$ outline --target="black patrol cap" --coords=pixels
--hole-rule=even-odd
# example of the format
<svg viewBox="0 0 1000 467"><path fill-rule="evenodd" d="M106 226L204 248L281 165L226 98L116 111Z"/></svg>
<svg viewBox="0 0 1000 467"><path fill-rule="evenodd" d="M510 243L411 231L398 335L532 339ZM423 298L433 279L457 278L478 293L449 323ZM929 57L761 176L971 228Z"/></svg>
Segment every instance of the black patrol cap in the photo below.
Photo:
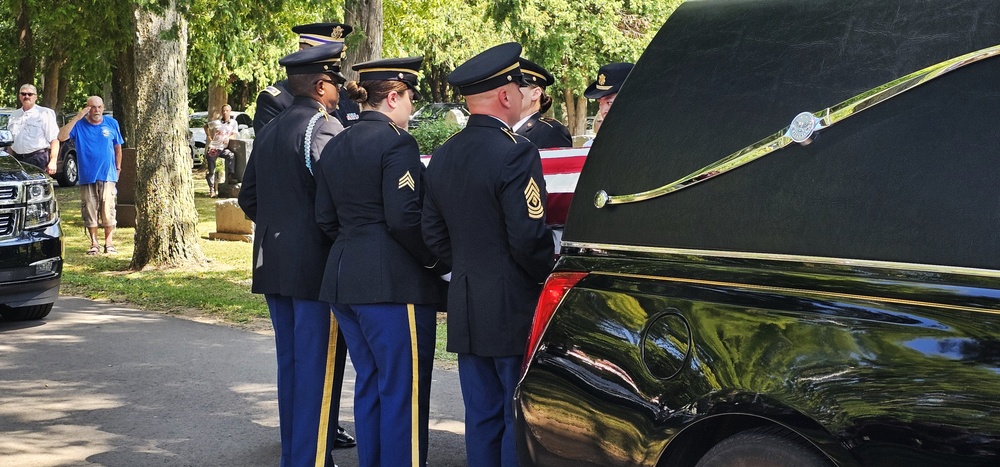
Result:
<svg viewBox="0 0 1000 467"><path fill-rule="evenodd" d="M599 68L597 81L589 85L585 91L584 96L589 99L596 99L619 92L620 88L633 67L633 63L610 63Z"/></svg>
<svg viewBox="0 0 1000 467"><path fill-rule="evenodd" d="M335 42L329 44L307 48L288 55L279 60L279 64L285 68L287 75L322 73L333 74L346 82L346 78L340 73L340 62L344 55L344 43Z"/></svg>
<svg viewBox="0 0 1000 467"><path fill-rule="evenodd" d="M515 42L511 42L498 45L478 54L456 68L448 77L449 84L457 87L462 95L470 95L477 94L491 90L512 82L522 85L524 84L523 77L519 64L519 56L522 49L521 45Z"/></svg>
<svg viewBox="0 0 1000 467"><path fill-rule="evenodd" d="M299 42L300 46L305 46L312 47L337 42L343 42L345 37L353 31L353 28L349 25L341 23L313 23L294 26L291 30L299 35Z"/></svg>
<svg viewBox="0 0 1000 467"><path fill-rule="evenodd" d="M351 68L359 73L358 81L378 80L399 81L404 83L415 92L415 100L419 100L422 97L417 89L418 75L422 62L423 58L422 56L387 59L366 62L353 65Z"/></svg>
<svg viewBox="0 0 1000 467"><path fill-rule="evenodd" d="M554 78L549 72L539 65L525 58L520 58L519 60L524 79L528 84L535 85L543 88L554 84Z"/></svg>

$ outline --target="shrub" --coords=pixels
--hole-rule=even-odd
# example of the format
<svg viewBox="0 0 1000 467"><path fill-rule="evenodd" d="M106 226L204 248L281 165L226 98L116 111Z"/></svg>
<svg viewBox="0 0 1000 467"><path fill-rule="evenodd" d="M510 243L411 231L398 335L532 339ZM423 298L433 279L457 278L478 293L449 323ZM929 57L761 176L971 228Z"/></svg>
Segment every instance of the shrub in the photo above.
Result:
<svg viewBox="0 0 1000 467"><path fill-rule="evenodd" d="M417 141L421 154L425 155L429 154L439 147L450 137L462 129L458 124L441 119L422 122L419 127L412 129L411 134Z"/></svg>

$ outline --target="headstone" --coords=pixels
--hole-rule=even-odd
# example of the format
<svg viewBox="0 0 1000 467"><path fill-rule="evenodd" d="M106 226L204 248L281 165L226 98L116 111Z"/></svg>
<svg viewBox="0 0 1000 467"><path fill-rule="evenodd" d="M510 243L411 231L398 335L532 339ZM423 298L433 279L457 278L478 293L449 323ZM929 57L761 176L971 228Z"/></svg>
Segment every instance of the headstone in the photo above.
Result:
<svg viewBox="0 0 1000 467"><path fill-rule="evenodd" d="M216 232L209 233L209 238L215 240L222 240L252 242L252 237L254 229L254 223L247 218L235 199L225 199L216 201Z"/></svg>

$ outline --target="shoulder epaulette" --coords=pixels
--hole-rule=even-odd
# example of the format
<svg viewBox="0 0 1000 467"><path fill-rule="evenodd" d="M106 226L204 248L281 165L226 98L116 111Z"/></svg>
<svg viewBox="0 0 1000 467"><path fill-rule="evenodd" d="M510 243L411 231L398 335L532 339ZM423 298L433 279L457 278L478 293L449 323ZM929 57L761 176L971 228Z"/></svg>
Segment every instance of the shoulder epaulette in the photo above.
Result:
<svg viewBox="0 0 1000 467"><path fill-rule="evenodd" d="M544 123L550 127L552 127L554 126L550 123L555 120L546 117L542 117L538 120L543 123Z"/></svg>
<svg viewBox="0 0 1000 467"><path fill-rule="evenodd" d="M517 143L518 142L517 137L522 135L518 135L514 133L509 129L505 127L501 129L511 138L513 142Z"/></svg>
<svg viewBox="0 0 1000 467"><path fill-rule="evenodd" d="M388 122L390 127L398 134L396 135L401 135L401 131L400 133L401 128L397 126L394 122L390 121L391 122Z"/></svg>
<svg viewBox="0 0 1000 467"><path fill-rule="evenodd" d="M268 86L263 90L260 92L266 92L275 97L277 97L280 93L281 95L281 90L273 86Z"/></svg>

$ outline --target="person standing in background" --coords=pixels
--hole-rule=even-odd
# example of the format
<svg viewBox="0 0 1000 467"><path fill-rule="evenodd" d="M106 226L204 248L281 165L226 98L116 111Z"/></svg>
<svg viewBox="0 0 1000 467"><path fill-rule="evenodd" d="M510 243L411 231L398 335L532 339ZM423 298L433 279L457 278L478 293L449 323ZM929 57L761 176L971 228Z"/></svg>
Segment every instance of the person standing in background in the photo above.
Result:
<svg viewBox="0 0 1000 467"><path fill-rule="evenodd" d="M38 167L51 175L56 173L59 150L59 129L54 111L48 108L36 104L37 98L37 89L32 84L25 84L20 87L18 97L21 107L12 113L8 122L8 128L12 133L14 139L10 149L15 157L21 161Z"/></svg>
<svg viewBox="0 0 1000 467"><path fill-rule="evenodd" d="M545 88L553 84L554 80L553 76L542 67L527 59L521 58L519 63L527 85L520 88L523 97L520 119L513 127L514 132L524 136L534 143L540 149L573 147L572 138L568 129L559 121L542 115L550 109L553 101L551 97L545 92Z"/></svg>
<svg viewBox="0 0 1000 467"><path fill-rule="evenodd" d="M287 80L282 80L264 89L257 97L253 126L255 133L259 133L264 126L279 113L291 104L292 96L286 88ZM350 25L340 23L313 23L294 26L291 30L299 35L299 50L311 47L338 42L343 44L346 36L354 30ZM360 111L358 104L350 99L342 88L338 108L335 114L345 128L353 124L358 118Z"/></svg>
<svg viewBox="0 0 1000 467"><path fill-rule="evenodd" d="M238 124L231 116L231 106L227 104L222 107L220 119L206 123L205 128L208 144L205 152L207 165L206 180L209 187L209 196L213 198L217 197L216 180L216 168L217 158L222 157L225 161L225 170L227 181L233 178L235 155L228 147L229 141L238 131Z"/></svg>
<svg viewBox="0 0 1000 467"><path fill-rule="evenodd" d="M59 141L64 141L70 138L74 139L79 170L79 182L81 193L82 217L92 245L86 254L93 255L100 253L101 249L97 235L99 225L104 227L103 253L113 254L118 253L111 239L116 226L116 185L121 171L123 139L118 122L112 117L103 115L104 105L102 98L98 96L90 96L84 108L57 132Z"/></svg>
<svg viewBox="0 0 1000 467"><path fill-rule="evenodd" d="M633 63L610 63L599 68L597 80L589 85L585 91L584 96L589 99L597 99L599 106L599 114L595 117L594 128L594 133L596 134L611 108L618 93L633 67ZM594 140L589 140L583 145L586 147L592 144Z"/></svg>

